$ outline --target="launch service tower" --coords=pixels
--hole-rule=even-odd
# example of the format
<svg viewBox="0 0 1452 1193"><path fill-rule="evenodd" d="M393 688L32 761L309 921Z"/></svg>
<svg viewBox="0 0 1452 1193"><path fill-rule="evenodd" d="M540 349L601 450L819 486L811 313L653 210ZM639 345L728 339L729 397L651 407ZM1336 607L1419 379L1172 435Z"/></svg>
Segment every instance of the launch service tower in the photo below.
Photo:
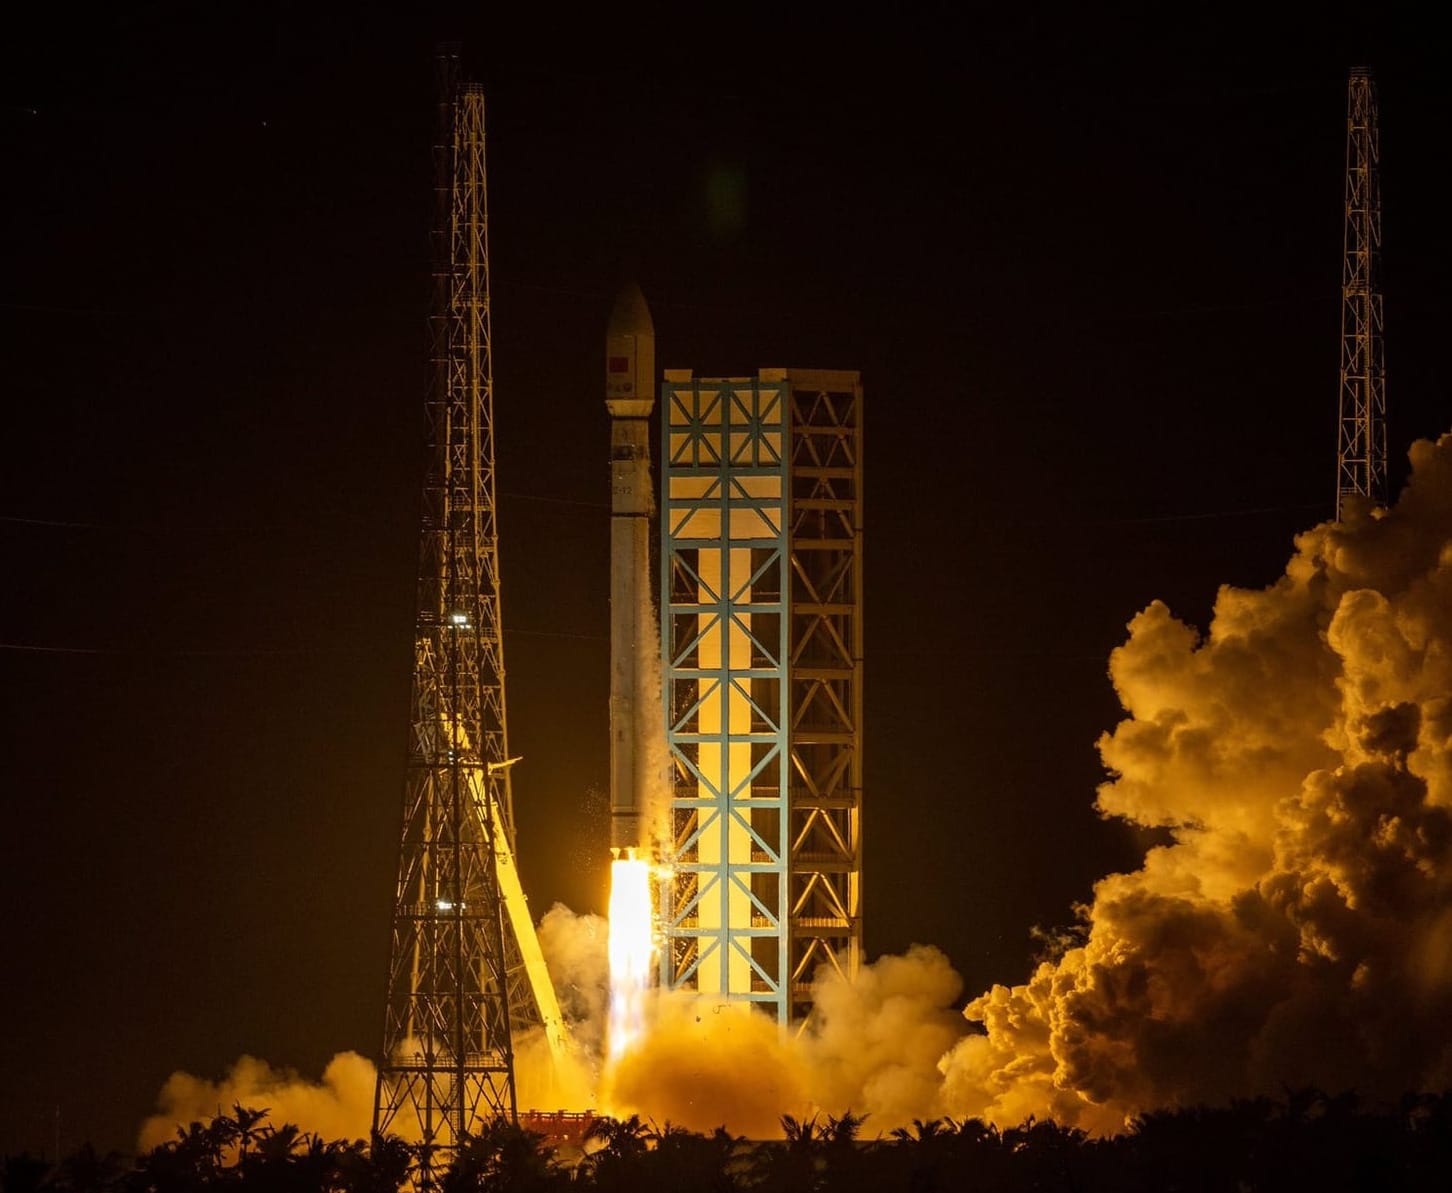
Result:
<svg viewBox="0 0 1452 1193"><path fill-rule="evenodd" d="M851 976L862 963L862 392L858 373L847 371L762 369L753 377L694 377L690 370L666 370L661 388L662 479L660 608L666 733L672 767L665 882L661 893L662 983L753 1004L785 1024L808 1013L812 976L823 964Z"/></svg>

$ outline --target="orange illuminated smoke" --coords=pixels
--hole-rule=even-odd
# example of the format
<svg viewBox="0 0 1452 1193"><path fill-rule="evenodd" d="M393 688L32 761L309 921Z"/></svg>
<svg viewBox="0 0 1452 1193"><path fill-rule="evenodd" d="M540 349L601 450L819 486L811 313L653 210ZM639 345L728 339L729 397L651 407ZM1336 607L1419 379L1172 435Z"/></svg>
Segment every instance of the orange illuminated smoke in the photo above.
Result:
<svg viewBox="0 0 1452 1193"><path fill-rule="evenodd" d="M652 968L653 950L653 922L649 866L646 861L636 858L633 850L626 850L612 862L608 946L610 973L610 1008L607 1051L612 1061L620 1058L638 1042L644 1031L645 1003Z"/></svg>

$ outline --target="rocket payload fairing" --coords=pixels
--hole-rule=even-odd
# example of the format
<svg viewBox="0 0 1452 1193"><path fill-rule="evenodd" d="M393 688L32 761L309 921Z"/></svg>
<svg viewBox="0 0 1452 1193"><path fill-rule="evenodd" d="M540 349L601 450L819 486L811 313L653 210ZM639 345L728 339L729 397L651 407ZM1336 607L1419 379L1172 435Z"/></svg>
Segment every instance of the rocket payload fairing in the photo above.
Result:
<svg viewBox="0 0 1452 1193"><path fill-rule="evenodd" d="M649 574L650 519L653 505L649 444L649 420L654 408L654 328L640 287L631 282L619 293L606 334L606 403L611 419L611 670L610 707L611 765L611 848L616 850L643 847L642 806L648 791L647 718L662 715L649 698L650 686L646 681L646 651L655 649Z"/></svg>

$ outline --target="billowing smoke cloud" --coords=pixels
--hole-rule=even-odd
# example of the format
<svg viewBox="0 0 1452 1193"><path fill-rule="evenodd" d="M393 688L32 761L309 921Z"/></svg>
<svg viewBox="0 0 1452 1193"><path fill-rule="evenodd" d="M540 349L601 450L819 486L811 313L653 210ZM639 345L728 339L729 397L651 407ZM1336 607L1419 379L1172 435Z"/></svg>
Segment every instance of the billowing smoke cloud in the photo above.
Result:
<svg viewBox="0 0 1452 1193"><path fill-rule="evenodd" d="M1284 577L1262 592L1222 588L1203 640L1157 601L1130 623L1130 640L1111 655L1110 674L1129 717L1098 743L1113 778L1098 791L1101 812L1168 831L1173 842L1150 851L1141 871L1103 878L1082 915L1083 943L1042 964L1025 986L993 988L965 1010L986 1032L964 1040L943 1062L945 1104L955 1111L1015 1123L1029 1113L1109 1131L1141 1109L1214 1101L1308 1084L1378 1096L1452 1085L1452 570L1452 436L1413 446L1413 478L1395 508L1381 515L1364 508L1299 536Z"/></svg>
<svg viewBox="0 0 1452 1193"><path fill-rule="evenodd" d="M796 1048L778 1029L775 1022L743 1005L681 991L654 990L651 999L651 1027L644 1040L617 1062L607 1076L601 1106L620 1118L633 1113L661 1124L668 1122L702 1132L726 1124L733 1132L758 1139L780 1135L779 1117L784 1113L801 1113L808 1105Z"/></svg>
<svg viewBox="0 0 1452 1193"><path fill-rule="evenodd" d="M537 928L539 943L567 1025L568 1041L564 1055L553 1052L541 1029L514 1041L517 1096L523 1108L582 1111L596 1106L608 993L607 921L599 915L577 913L557 902L543 918Z"/></svg>
<svg viewBox="0 0 1452 1193"><path fill-rule="evenodd" d="M289 1070L274 1069L264 1061L243 1055L223 1079L214 1082L182 1072L173 1073L159 1093L157 1113L145 1121L138 1136L138 1151L146 1151L175 1137L176 1128L194 1121L208 1122L220 1113L231 1113L234 1105L270 1112L266 1120L276 1127L288 1122L326 1139L366 1139L371 1128L375 1073L373 1063L351 1051L334 1056L318 1082L309 1081Z"/></svg>
<svg viewBox="0 0 1452 1193"><path fill-rule="evenodd" d="M815 1012L807 1032L796 1036L782 1035L773 1019L742 1006L685 991L653 991L652 1026L643 1042L607 1073L601 1104L613 1115L631 1114L703 1131L721 1126L755 1139L779 1137L783 1113L800 1118L850 1111L868 1115L874 1132L945 1114L938 1061L968 1029L953 1004L962 982L939 950L916 945L904 956L890 956L864 967L852 982L825 970L814 985Z"/></svg>
<svg viewBox="0 0 1452 1193"><path fill-rule="evenodd" d="M839 1114L846 1110L870 1116L872 1130L885 1130L947 1113L936 1063L966 1033L967 1025L953 1007L963 985L944 955L933 947L914 946L903 956L886 956L863 968L851 983L834 974L823 973L813 987L814 1011L808 1032L799 1039L813 1106L826 1113Z"/></svg>
<svg viewBox="0 0 1452 1193"><path fill-rule="evenodd" d="M371 1131L376 1071L371 1061L349 1050L333 1057L318 1083L244 1055L219 1082L178 1071L169 1078L158 1095L157 1113L146 1120L139 1133L138 1150L147 1150L174 1137L177 1127L231 1112L233 1105L270 1110L267 1121L276 1127L288 1122L324 1138L366 1138ZM541 947L578 1047L559 1065L540 1030L515 1041L517 1090L522 1105L545 1109L584 1109L593 1105L598 1076L598 1054L607 976L605 920L597 916L576 914L559 904L544 916L538 928ZM394 1127L407 1134L406 1115Z"/></svg>
<svg viewBox="0 0 1452 1193"><path fill-rule="evenodd" d="M538 939L565 1018L577 1042L587 1050L597 1055L603 1051L603 1033L608 995L609 969L607 948L608 924L603 916L577 913L557 902L538 924Z"/></svg>

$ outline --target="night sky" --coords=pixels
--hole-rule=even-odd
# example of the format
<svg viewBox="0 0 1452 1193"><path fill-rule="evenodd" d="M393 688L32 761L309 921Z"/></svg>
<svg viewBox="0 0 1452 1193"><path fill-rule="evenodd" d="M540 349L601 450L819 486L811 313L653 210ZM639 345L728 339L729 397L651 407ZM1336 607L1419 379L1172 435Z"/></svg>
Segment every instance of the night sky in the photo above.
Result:
<svg viewBox="0 0 1452 1193"><path fill-rule="evenodd" d="M1343 8L1310 22L1215 6L1177 29L1149 19L915 13L912 28L840 28L815 21L632 29L621 17L573 31L494 18L301 17L224 4L199 17L162 5L82 24L36 23L12 31L3 74L5 356L0 444L0 908L0 1151L52 1149L58 1106L61 1145L126 1146L173 1069L215 1077L244 1052L315 1075L334 1052L379 1044L407 725L427 351L432 43L454 35L487 94L501 549L521 869L534 907L604 912L607 761L608 430L601 383L604 326L618 285L638 278L655 315L658 365L720 375L783 366L861 369L866 395L866 933L871 956L929 942L946 951L972 993L1028 975L1038 927L1067 925L1097 876L1136 864L1147 841L1094 815L1095 738L1119 719L1105 665L1129 618L1156 596L1202 627L1220 582L1260 587L1278 576L1295 533L1333 511L1346 67L1371 64L1381 91L1391 475L1400 484L1408 443L1452 428L1445 349L1451 257L1443 180L1450 74L1428 31Z"/></svg>

